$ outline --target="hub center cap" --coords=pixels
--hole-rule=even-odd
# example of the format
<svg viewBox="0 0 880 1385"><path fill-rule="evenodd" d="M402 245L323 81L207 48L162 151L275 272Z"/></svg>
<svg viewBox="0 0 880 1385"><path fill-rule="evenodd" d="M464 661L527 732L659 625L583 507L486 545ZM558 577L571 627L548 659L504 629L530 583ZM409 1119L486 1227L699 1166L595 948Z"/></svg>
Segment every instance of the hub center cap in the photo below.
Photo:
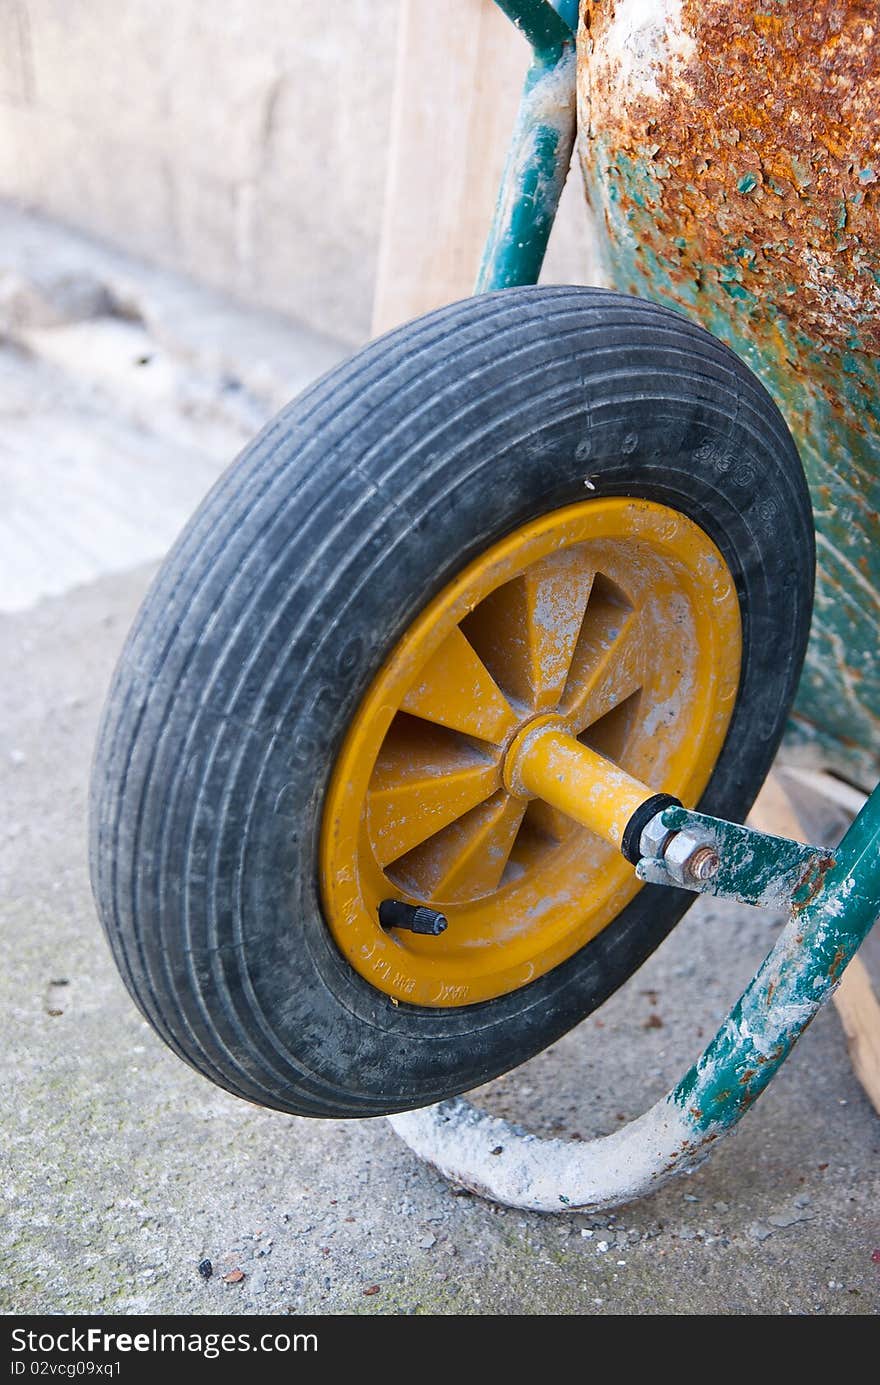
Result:
<svg viewBox="0 0 880 1385"><path fill-rule="evenodd" d="M545 714L531 717L519 728L509 744L503 760L502 778L505 789L517 798L530 799L536 797L523 782L521 771L521 759L528 751L535 737L551 727L566 731L566 722L556 714Z"/></svg>

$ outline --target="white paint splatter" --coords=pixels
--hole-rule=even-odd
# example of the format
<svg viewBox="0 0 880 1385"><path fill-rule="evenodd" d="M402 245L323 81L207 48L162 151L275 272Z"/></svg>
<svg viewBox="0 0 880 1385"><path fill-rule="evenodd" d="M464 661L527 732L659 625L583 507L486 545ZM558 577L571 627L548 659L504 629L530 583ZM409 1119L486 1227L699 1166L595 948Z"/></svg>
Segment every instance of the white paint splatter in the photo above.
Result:
<svg viewBox="0 0 880 1385"><path fill-rule="evenodd" d="M392 1127L416 1153L449 1178L506 1205L548 1212L619 1205L665 1182L678 1167L695 1164L700 1144L707 1137L666 1097L622 1130L588 1142L542 1139L456 1099L422 1110L389 1117Z"/></svg>
<svg viewBox="0 0 880 1385"><path fill-rule="evenodd" d="M614 64L618 95L630 98L637 95L654 98L661 96L656 76L661 69L669 69L674 72L692 57L696 49L694 37L684 28L682 17L683 0L622 0L615 6L614 17L605 35L603 46L606 59Z"/></svg>

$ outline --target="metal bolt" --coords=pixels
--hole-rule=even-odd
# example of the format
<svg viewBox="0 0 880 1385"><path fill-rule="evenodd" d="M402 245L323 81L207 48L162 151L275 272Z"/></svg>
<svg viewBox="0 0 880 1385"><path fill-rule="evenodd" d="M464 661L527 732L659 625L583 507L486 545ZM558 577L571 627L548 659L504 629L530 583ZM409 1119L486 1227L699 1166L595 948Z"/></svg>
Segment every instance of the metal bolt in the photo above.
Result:
<svg viewBox="0 0 880 1385"><path fill-rule="evenodd" d="M716 849L710 846L704 846L696 849L684 864L685 872L698 882L704 882L714 877L718 872L721 862L720 857Z"/></svg>
<svg viewBox="0 0 880 1385"><path fill-rule="evenodd" d="M443 914L424 906L409 904L403 901L389 899L380 903L378 912L380 924L384 928L395 928L429 936L438 936L446 930L449 922Z"/></svg>
<svg viewBox="0 0 880 1385"><path fill-rule="evenodd" d="M720 867L721 861L714 838L708 832L686 828L673 834L663 847L662 858L673 879L683 884L702 884L714 877Z"/></svg>

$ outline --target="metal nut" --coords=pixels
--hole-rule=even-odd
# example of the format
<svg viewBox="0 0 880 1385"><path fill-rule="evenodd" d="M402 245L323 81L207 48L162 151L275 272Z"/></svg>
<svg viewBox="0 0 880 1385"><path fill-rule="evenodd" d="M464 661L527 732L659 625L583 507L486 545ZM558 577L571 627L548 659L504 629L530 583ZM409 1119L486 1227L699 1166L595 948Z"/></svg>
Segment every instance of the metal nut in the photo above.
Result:
<svg viewBox="0 0 880 1385"><path fill-rule="evenodd" d="M643 857L656 858L663 857L664 847L673 834L662 822L662 809L647 822L641 833L639 841L639 849Z"/></svg>
<svg viewBox="0 0 880 1385"><path fill-rule="evenodd" d="M688 830L684 830L675 833L668 841L663 851L663 859L674 879L684 884L703 883L713 877L720 867L720 858L715 841L709 834Z"/></svg>

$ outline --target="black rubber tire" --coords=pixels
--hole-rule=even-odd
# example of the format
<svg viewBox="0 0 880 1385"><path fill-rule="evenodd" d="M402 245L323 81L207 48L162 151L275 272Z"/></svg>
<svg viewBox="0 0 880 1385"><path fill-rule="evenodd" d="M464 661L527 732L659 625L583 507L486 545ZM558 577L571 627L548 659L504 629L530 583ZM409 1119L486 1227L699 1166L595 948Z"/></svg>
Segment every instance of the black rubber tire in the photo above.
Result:
<svg viewBox="0 0 880 1385"><path fill-rule="evenodd" d="M775 404L746 366L706 332L670 310L603 290L556 287L515 289L460 302L388 334L336 369L278 415L218 482L171 552L141 609L116 670L99 733L92 787L91 861L94 896L118 966L141 1011L175 1052L218 1085L253 1102L293 1113L338 1117L375 1115L420 1106L474 1086L524 1061L578 1023L639 967L693 901L687 893L647 886L608 928L571 959L520 991L458 1010L398 1006L358 976L337 951L320 912L316 860L322 801L337 751L362 694L389 650L419 610L469 560L512 529L543 513L592 495L640 496L678 508L714 538L735 576L745 633L742 684L730 731L701 805L704 811L742 821L771 763L798 682L810 620L815 553L810 502L796 449Z"/></svg>

